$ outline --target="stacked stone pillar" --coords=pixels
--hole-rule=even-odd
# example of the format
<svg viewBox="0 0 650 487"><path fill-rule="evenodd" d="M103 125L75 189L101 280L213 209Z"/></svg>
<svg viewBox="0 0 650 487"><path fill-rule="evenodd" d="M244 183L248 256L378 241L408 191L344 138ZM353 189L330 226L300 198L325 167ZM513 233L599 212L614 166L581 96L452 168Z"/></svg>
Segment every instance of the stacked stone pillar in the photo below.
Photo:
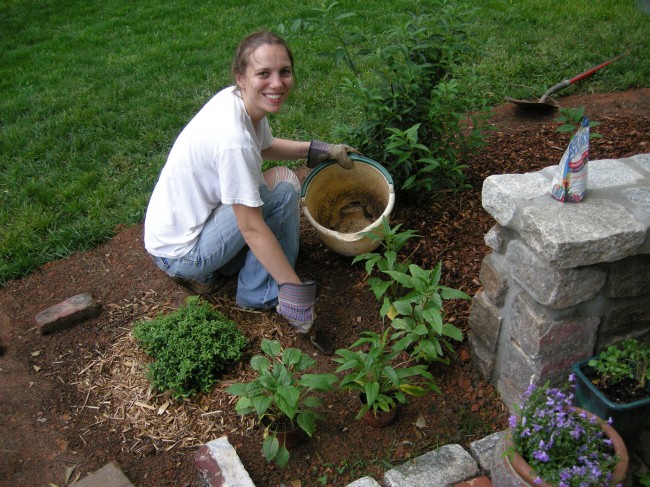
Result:
<svg viewBox="0 0 650 487"><path fill-rule="evenodd" d="M505 404L512 411L529 384L542 384L549 379L554 385L564 382L571 371L572 364L626 338L635 338L650 344L650 154L588 162L588 181L586 197L581 203L560 203L548 194L556 166L550 166L538 172L490 176L483 182L482 205L497 223L484 237L492 252L484 258L479 276L483 289L473 298L469 320L470 328L469 337L475 363L483 376L495 384Z"/></svg>

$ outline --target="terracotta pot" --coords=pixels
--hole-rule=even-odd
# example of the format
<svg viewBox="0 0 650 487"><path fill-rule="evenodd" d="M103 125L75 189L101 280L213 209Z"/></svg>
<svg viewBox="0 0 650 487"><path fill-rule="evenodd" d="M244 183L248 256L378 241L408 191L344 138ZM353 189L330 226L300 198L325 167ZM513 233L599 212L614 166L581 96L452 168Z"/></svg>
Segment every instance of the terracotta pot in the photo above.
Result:
<svg viewBox="0 0 650 487"><path fill-rule="evenodd" d="M270 433L274 433L279 442L280 446L284 445L288 449L295 447L305 437L305 432L297 425L290 423L277 424L269 421L265 418L263 421L264 426L267 427Z"/></svg>
<svg viewBox="0 0 650 487"><path fill-rule="evenodd" d="M494 486L505 487L552 487L551 483L545 482L535 484L534 480L536 476L535 472L520 454L511 450L513 446L511 433L509 429L504 432L494 448L491 472L491 481ZM627 449L620 435L606 422L600 421L601 426L606 436L612 441L612 445L620 460L613 474L612 486L621 483L626 486L629 463L629 459ZM585 410L587 415L593 417L597 416ZM574 409L578 411L584 411L578 407Z"/></svg>
<svg viewBox="0 0 650 487"><path fill-rule="evenodd" d="M387 426L392 423L395 419L397 412L397 405L388 411L378 410L376 412L371 409L362 417L363 421L369 425L376 428L382 428ZM360 393L359 399L362 404L365 404L365 395Z"/></svg>

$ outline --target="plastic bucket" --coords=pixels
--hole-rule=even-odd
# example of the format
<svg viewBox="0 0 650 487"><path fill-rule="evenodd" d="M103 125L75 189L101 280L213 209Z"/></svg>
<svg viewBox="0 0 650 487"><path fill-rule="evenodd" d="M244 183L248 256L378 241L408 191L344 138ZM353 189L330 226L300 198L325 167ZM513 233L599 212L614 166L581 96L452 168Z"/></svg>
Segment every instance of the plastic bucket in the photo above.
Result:
<svg viewBox="0 0 650 487"><path fill-rule="evenodd" d="M350 157L354 163L352 169L345 169L334 162L326 162L313 169L304 182L301 195L303 212L307 220L316 230L327 247L343 256L354 256L373 251L381 242L372 240L361 234L371 231L381 235L383 218L388 218L394 206L395 196L392 177L377 161L351 153Z"/></svg>

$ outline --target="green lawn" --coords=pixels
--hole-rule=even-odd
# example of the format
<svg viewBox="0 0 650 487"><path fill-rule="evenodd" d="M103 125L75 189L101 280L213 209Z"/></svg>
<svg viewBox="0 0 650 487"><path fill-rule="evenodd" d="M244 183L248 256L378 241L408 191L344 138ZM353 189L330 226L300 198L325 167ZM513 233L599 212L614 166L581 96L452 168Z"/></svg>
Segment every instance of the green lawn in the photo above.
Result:
<svg viewBox="0 0 650 487"><path fill-rule="evenodd" d="M251 31L292 25L296 19L308 20L323 3L310 0L209 1L199 4L188 0L123 2L112 0L101 2L4 0L0 5L0 272L0 283L25 275L44 263L90 247L110 237L116 224L141 222L151 190L174 139L188 120L216 91L228 84L231 55L239 39ZM635 8L633 0L575 0L569 3L546 0L486 0L468 3L475 7L475 34L483 52L466 67L482 77L486 99L498 104L504 95L532 98L540 96L548 87L626 50L629 54L588 80L571 87L566 92L619 91L650 84L650 17ZM320 53L337 48L334 36L307 32L289 37L296 58L298 87L282 114L271 121L277 137L331 139L337 124L357 121L360 112L338 89L342 78L352 73ZM331 10L335 16L349 11L358 14L335 22L341 33L379 32L405 21L410 10L434 3L402 0L342 0Z"/></svg>

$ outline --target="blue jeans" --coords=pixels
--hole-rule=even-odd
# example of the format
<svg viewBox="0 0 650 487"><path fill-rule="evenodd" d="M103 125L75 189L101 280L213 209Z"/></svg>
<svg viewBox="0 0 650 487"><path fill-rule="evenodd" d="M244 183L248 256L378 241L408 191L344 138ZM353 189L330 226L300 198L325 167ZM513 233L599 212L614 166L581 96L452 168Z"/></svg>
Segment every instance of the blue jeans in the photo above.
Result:
<svg viewBox="0 0 650 487"><path fill-rule="evenodd" d="M171 276L188 279L207 284L214 282L216 272L229 276L239 272L236 301L239 306L260 309L274 308L278 301L278 285L249 249L239 229L232 207L228 205L219 205L207 220L196 244L186 255L177 259L153 257L156 265ZM263 218L277 239L291 265L295 264L299 248L299 227L300 223L299 200L300 194L290 182L278 182L271 191L264 183L260 187L260 196L264 203L261 207Z"/></svg>

